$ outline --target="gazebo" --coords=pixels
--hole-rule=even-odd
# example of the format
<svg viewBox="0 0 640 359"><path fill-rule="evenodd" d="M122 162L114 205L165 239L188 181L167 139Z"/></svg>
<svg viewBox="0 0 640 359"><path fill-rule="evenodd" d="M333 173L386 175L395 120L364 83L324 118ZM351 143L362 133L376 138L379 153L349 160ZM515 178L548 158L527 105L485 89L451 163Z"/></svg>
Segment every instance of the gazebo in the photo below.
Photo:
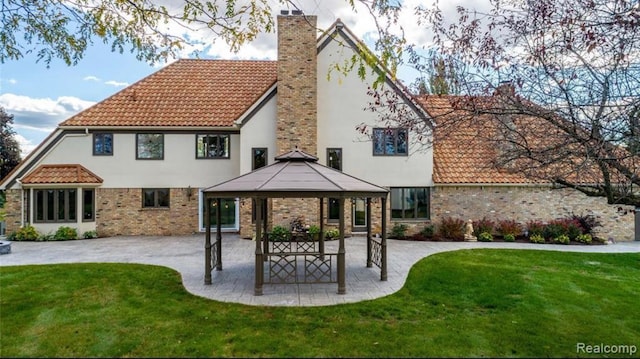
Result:
<svg viewBox="0 0 640 359"><path fill-rule="evenodd" d="M380 268L380 280L385 281L387 276L386 229L386 202L388 190L318 163L318 158L297 149L274 158L277 162L203 190L205 202L205 271L204 284L211 284L211 270L222 270L222 243L221 210L217 211L217 224L216 239L212 243L210 211L215 204L220 208L221 198L251 198L255 200L256 208L255 282L254 295L263 295L265 263L269 266L269 273L290 272L295 273L299 260L304 267L304 273L314 280L308 282L338 282L338 294L346 294L344 202L348 198L366 198L367 212L367 268L374 264ZM279 198L315 198L319 199L320 236L319 240L303 243L271 243L267 231L267 222L263 215L266 211L267 200ZM326 253L323 233L323 202L325 198L336 198L339 205L338 235L339 244L337 253ZM381 200L381 238L373 238L371 228L371 201L378 198ZM333 265L337 262L337 279L333 280Z"/></svg>

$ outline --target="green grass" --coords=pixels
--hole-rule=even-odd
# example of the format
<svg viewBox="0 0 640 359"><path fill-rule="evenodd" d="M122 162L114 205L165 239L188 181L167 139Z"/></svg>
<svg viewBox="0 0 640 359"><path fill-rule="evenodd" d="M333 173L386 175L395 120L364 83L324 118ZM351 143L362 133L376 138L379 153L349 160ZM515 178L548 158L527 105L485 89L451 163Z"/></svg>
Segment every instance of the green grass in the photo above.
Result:
<svg viewBox="0 0 640 359"><path fill-rule="evenodd" d="M0 267L0 356L5 357L384 357L548 357L591 356L576 353L576 343L640 345L640 322L638 314L640 286L640 254L597 254L486 249L443 253L426 258L413 266L404 289L390 296L370 301L330 307L257 307L216 302L191 295L182 287L179 274L167 268L132 264L78 264Z"/></svg>

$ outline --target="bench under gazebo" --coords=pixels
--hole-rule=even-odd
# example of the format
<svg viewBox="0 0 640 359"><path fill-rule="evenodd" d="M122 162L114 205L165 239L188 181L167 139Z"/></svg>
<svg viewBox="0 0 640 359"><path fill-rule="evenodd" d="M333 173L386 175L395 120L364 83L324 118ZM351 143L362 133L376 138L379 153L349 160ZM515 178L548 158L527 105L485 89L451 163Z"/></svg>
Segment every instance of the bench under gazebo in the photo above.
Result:
<svg viewBox="0 0 640 359"><path fill-rule="evenodd" d="M296 275L299 262L303 268L305 283L315 283L338 282L338 294L346 294L345 231L344 208L345 199L358 198L365 198L367 207L367 261L366 266L371 267L375 264L380 270L380 280L385 281L387 276L386 229L386 203L388 190L318 163L317 157L296 149L276 157L277 162L203 190L205 202L205 269L204 284L211 284L212 278L211 273L213 269L222 270L222 243L221 210L217 211L217 227L215 241L212 241L210 211L213 206L220 206L222 198L252 198L256 204L255 237L255 281L254 294L259 296L263 293L265 262L271 274L277 277L280 273ZM318 203L320 235L318 239L292 245L270 241L267 231L267 200L281 198L318 198ZM323 218L324 202L325 198L334 198L338 200L339 213L338 228L339 232L337 253L329 253L325 252ZM373 238L371 228L371 204L373 199L381 199L381 237ZM332 276L335 262L337 275Z"/></svg>

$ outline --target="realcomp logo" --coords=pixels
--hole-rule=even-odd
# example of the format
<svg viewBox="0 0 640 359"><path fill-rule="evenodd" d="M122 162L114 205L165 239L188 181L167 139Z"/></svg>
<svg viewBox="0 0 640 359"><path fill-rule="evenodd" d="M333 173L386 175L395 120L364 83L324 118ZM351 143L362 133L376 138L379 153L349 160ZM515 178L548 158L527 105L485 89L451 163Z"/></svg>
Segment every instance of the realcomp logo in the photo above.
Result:
<svg viewBox="0 0 640 359"><path fill-rule="evenodd" d="M603 344L605 343L596 344L576 343L576 353L599 354L619 354L633 356L637 351L637 345L626 345L622 344L616 345Z"/></svg>

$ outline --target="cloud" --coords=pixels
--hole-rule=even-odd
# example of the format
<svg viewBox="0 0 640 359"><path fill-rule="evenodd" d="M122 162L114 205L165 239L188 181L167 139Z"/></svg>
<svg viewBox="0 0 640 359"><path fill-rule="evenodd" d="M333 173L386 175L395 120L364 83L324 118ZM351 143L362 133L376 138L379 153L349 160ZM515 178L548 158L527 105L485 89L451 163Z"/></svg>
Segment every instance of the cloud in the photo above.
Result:
<svg viewBox="0 0 640 359"><path fill-rule="evenodd" d="M83 100L76 97L66 96L61 96L56 99L46 98L36 98L8 93L0 95L0 106L4 107L7 113L14 115L14 123L16 127L22 126L27 127L48 129L56 127L58 123L93 105L95 102Z"/></svg>
<svg viewBox="0 0 640 359"><path fill-rule="evenodd" d="M30 140L19 134L15 134L14 138L15 138L16 142L19 144L21 152L21 157L24 159L32 150L36 148L36 145Z"/></svg>
<svg viewBox="0 0 640 359"><path fill-rule="evenodd" d="M18 84L17 83L18 81L16 79L12 78L6 81L8 82L8 83L12 85Z"/></svg>
<svg viewBox="0 0 640 359"><path fill-rule="evenodd" d="M90 76L86 76L82 79L85 81L91 81L100 82L101 80L101 79L95 76L89 75Z"/></svg>
<svg viewBox="0 0 640 359"><path fill-rule="evenodd" d="M117 87L125 87L129 85L129 83L125 82L120 82L113 80L108 80L110 81L106 81L105 84Z"/></svg>

